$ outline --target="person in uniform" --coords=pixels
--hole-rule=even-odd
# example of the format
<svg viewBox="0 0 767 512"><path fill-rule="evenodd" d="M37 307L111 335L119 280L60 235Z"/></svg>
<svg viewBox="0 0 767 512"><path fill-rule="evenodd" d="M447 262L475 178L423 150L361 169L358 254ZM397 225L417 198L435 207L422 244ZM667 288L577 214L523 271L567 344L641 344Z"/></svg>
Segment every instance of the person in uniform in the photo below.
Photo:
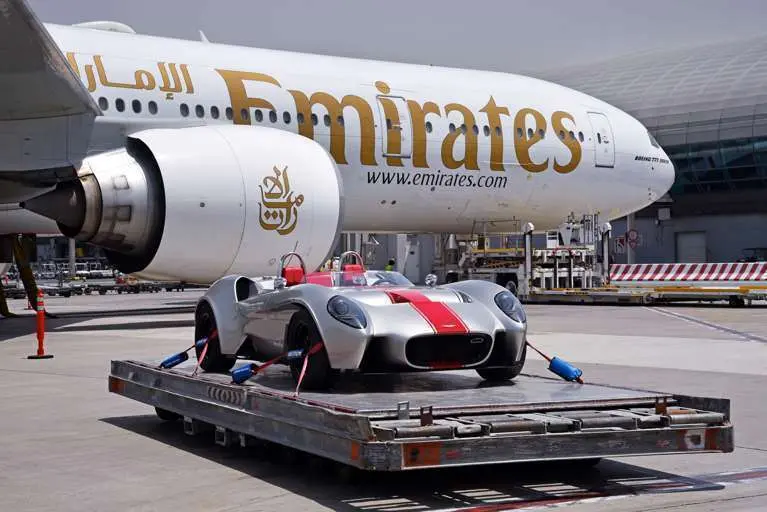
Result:
<svg viewBox="0 0 767 512"><path fill-rule="evenodd" d="M385 267L385 271L394 271L395 259L391 258L388 261L387 265Z"/></svg>

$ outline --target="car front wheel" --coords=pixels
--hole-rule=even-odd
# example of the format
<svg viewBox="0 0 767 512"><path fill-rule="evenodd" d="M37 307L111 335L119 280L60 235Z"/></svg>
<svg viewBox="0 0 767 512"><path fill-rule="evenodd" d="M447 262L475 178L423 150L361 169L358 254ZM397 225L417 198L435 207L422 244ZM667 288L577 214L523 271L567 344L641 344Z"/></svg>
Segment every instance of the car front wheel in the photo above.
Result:
<svg viewBox="0 0 767 512"><path fill-rule="evenodd" d="M507 367L495 368L480 368L476 370L480 377L490 382L497 382L508 381L518 376L521 372L525 362L527 345L525 343L520 360Z"/></svg>
<svg viewBox="0 0 767 512"><path fill-rule="evenodd" d="M216 336L209 339L207 343L207 350L204 358L200 360L202 353L202 349L195 347L196 355L202 369L208 372L226 372L230 370L236 361L236 357L222 354L219 338L220 337ZM208 302L202 302L199 306L195 315L195 341L207 337L217 329L217 325L214 312Z"/></svg>

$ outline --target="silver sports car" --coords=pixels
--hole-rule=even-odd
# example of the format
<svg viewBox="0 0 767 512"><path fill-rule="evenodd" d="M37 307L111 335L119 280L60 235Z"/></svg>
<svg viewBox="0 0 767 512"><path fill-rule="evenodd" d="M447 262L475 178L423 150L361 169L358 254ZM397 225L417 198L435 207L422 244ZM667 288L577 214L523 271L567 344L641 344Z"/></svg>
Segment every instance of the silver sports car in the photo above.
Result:
<svg viewBox="0 0 767 512"><path fill-rule="evenodd" d="M197 349L201 367L207 371L229 371L237 358L265 362L282 356L282 362L290 365L294 378L298 380L305 357L309 357L302 383L303 388L319 389L328 388L341 371L376 373L460 369L475 369L483 379L495 381L512 379L520 373L525 360L526 315L519 300L505 288L487 281L465 281L437 286L435 276L429 276L426 286L416 286L398 272L365 270L357 253L347 253L342 256L339 270L308 274L299 255L290 252L280 260L280 278L254 278L235 275L222 278L213 284L198 303L195 318L195 340L209 338L206 354ZM298 260L298 265L286 266L290 260ZM285 358L289 353L300 357Z"/></svg>

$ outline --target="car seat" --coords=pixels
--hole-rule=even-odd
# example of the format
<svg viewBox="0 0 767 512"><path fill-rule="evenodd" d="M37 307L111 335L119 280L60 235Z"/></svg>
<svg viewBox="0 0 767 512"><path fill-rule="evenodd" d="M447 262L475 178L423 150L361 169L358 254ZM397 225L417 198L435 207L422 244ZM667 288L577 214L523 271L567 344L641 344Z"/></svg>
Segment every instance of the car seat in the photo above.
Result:
<svg viewBox="0 0 767 512"><path fill-rule="evenodd" d="M282 272L282 276L286 281L286 286L291 286L305 282L304 270L300 267L287 267L283 268Z"/></svg>

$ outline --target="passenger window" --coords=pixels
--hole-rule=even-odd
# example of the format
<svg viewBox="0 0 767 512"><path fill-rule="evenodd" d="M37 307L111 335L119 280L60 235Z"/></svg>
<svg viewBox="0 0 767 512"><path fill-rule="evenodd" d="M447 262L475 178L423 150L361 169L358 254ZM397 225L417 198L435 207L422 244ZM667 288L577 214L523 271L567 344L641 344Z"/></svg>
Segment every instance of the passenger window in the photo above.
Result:
<svg viewBox="0 0 767 512"><path fill-rule="evenodd" d="M218 119L220 114L218 107L214 106L212 106L210 110L211 117L214 119Z"/></svg>
<svg viewBox="0 0 767 512"><path fill-rule="evenodd" d="M287 111L283 113L283 120L285 124L290 124L291 120L291 116L289 112L287 112Z"/></svg>
<svg viewBox="0 0 767 512"><path fill-rule="evenodd" d="M148 109L150 113L150 114L155 115L158 111L158 107L156 102L154 101L149 101L148 104Z"/></svg>
<svg viewBox="0 0 767 512"><path fill-rule="evenodd" d="M141 113L142 109L142 106L140 101L136 99L135 99L133 100L132 101L132 109L136 114Z"/></svg>
<svg viewBox="0 0 767 512"><path fill-rule="evenodd" d="M104 111L108 110L109 104L108 100L104 97L100 97L98 101L99 108L103 111Z"/></svg>
<svg viewBox="0 0 767 512"><path fill-rule="evenodd" d="M539 128L538 133L541 139L545 138L545 133L544 129L540 129Z"/></svg>
<svg viewBox="0 0 767 512"><path fill-rule="evenodd" d="M195 108L195 112L197 117L199 118L203 118L205 114L205 110L203 106L201 105L197 105Z"/></svg>
<svg viewBox="0 0 767 512"><path fill-rule="evenodd" d="M277 121L277 115L276 111L273 110L269 112L269 119L271 123L276 123Z"/></svg>
<svg viewBox="0 0 767 512"><path fill-rule="evenodd" d="M451 133L456 131L456 128L454 124L452 123L450 123L449 126L449 130Z"/></svg>
<svg viewBox="0 0 767 512"><path fill-rule="evenodd" d="M249 121L250 119L250 117L248 109L244 108L242 110L241 108L240 114L241 120L245 121Z"/></svg>
<svg viewBox="0 0 767 512"><path fill-rule="evenodd" d="M464 124L462 124L460 128L462 133L467 133L467 126Z"/></svg>
<svg viewBox="0 0 767 512"><path fill-rule="evenodd" d="M263 113L260 109L256 109L254 113L254 118L256 122L261 123L263 120Z"/></svg>
<svg viewBox="0 0 767 512"><path fill-rule="evenodd" d="M125 104L123 100L119 98L115 100L115 107L118 112L123 112L125 109Z"/></svg>
<svg viewBox="0 0 767 512"><path fill-rule="evenodd" d="M519 139L523 138L524 133L522 128L520 127L518 127L517 130L517 135Z"/></svg>
<svg viewBox="0 0 767 512"><path fill-rule="evenodd" d="M345 122L343 116L338 116L337 119L337 121L340 126L344 126Z"/></svg>
<svg viewBox="0 0 767 512"><path fill-rule="evenodd" d="M304 124L305 119L303 113L298 113L297 116L297 120L298 124Z"/></svg>
<svg viewBox="0 0 767 512"><path fill-rule="evenodd" d="M233 110L231 107L227 107L225 110L225 115L227 120L232 120L233 118Z"/></svg>
<svg viewBox="0 0 767 512"><path fill-rule="evenodd" d="M597 133L598 144L599 142L601 145L602 141L601 134L599 133Z"/></svg>
<svg viewBox="0 0 767 512"><path fill-rule="evenodd" d="M318 117L316 114L312 113L311 116L312 123L314 126L318 125Z"/></svg>
<svg viewBox="0 0 767 512"><path fill-rule="evenodd" d="M573 131L569 131L569 136L571 140L575 140L575 135Z"/></svg>
<svg viewBox="0 0 767 512"><path fill-rule="evenodd" d="M497 136L501 136L502 134L502 128L500 126L496 126L495 128L495 132Z"/></svg>
<svg viewBox="0 0 767 512"><path fill-rule="evenodd" d="M392 128L392 124L391 119L387 118L386 121L386 125L388 130L391 130Z"/></svg>
<svg viewBox="0 0 767 512"><path fill-rule="evenodd" d="M528 128L527 133L527 135L528 139L532 139L534 135L534 132L532 128Z"/></svg>
<svg viewBox="0 0 767 512"><path fill-rule="evenodd" d="M578 135L580 142L584 142L584 136L583 132L579 132Z"/></svg>
<svg viewBox="0 0 767 512"><path fill-rule="evenodd" d="M486 124L483 128L483 132L485 136L489 136L491 132L490 129L491 128L487 125Z"/></svg>
<svg viewBox="0 0 767 512"><path fill-rule="evenodd" d="M427 133L432 133L433 127L431 122L426 122L425 125L425 129Z"/></svg>
<svg viewBox="0 0 767 512"><path fill-rule="evenodd" d="M559 132L559 136L561 140L564 140L565 138L565 134L563 130L560 130Z"/></svg>

